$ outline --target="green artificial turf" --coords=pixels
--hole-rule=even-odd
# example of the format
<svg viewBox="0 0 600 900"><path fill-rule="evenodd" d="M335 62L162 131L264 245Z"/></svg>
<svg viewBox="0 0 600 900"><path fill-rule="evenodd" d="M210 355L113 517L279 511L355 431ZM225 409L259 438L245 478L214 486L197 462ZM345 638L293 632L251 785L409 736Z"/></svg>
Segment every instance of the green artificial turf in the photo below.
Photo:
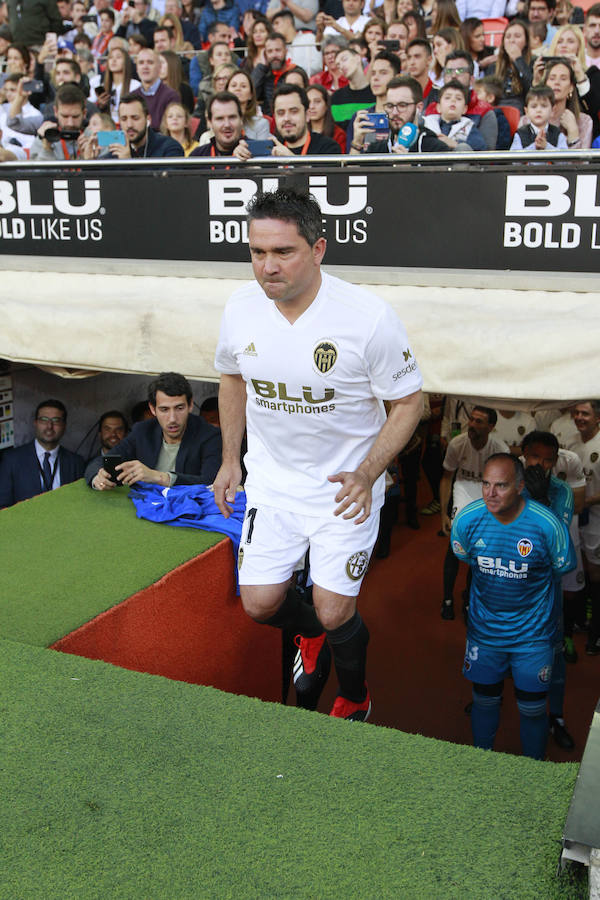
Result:
<svg viewBox="0 0 600 900"><path fill-rule="evenodd" d="M0 512L0 570L3 574L0 601L0 634L6 638L45 647L138 591L152 584L173 569L223 539L221 535L189 528L174 527L137 519L134 506L123 489L106 492L92 492L82 480Z"/></svg>
<svg viewBox="0 0 600 900"><path fill-rule="evenodd" d="M4 640L0 644L0 716L2 732L0 763L0 898L26 900L109 898L176 900L180 898L479 898L531 900L585 896L585 880L555 879L561 836L578 765L545 763L460 746L228 694Z"/></svg>

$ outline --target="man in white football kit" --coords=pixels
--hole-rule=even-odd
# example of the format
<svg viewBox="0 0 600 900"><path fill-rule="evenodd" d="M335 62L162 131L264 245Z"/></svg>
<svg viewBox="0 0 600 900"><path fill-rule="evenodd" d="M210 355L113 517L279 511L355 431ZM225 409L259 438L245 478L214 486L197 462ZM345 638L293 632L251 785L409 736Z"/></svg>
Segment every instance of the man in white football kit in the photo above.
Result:
<svg viewBox="0 0 600 900"><path fill-rule="evenodd" d="M586 480L585 507L580 517L580 523L585 565L589 581L589 589L592 607L592 617L585 651L589 655L600 655L600 400L579 402L574 408L574 422L578 432L577 436L569 445L568 449L575 451L581 460Z"/></svg>
<svg viewBox="0 0 600 900"><path fill-rule="evenodd" d="M370 711L370 698L364 676L368 632L356 608L356 598L378 533L378 510L384 502L385 467L409 440L422 414L421 377L401 322L385 301L357 287L322 273L320 267L326 248L319 205L309 195L282 188L270 194L258 194L249 205L249 244L256 281L235 292L224 311L215 365L221 374L219 405L223 442L223 465L214 482L216 504L226 516L241 477L239 454L245 424L247 428L247 508L238 561L242 604L254 620L300 634L294 678L297 692L308 692L321 675L322 660L332 653L340 687L331 716L365 721ZM290 588L294 571L309 548L314 608ZM383 402L390 404L387 419Z"/></svg>
<svg viewBox="0 0 600 900"><path fill-rule="evenodd" d="M442 531L449 536L454 517L468 504L480 499L482 495L481 482L486 461L493 453L510 451L506 443L490 434L498 421L495 409L475 405L469 414L467 431L457 435L450 440L443 464L443 473L440 489ZM443 598L440 617L447 620L454 620L454 605L453 592L458 572L459 562L449 543L444 563L443 578ZM463 614L468 606L468 594L470 587L471 569L469 568L467 588L463 595ZM448 510L451 493L452 494L452 506L449 514Z"/></svg>

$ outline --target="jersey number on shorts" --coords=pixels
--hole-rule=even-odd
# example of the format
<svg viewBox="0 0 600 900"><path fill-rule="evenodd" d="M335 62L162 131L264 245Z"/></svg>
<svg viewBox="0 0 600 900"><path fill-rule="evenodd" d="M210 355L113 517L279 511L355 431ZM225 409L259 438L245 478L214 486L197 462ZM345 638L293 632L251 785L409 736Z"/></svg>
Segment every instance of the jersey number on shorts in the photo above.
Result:
<svg viewBox="0 0 600 900"><path fill-rule="evenodd" d="M249 521L249 525L248 529L245 543L250 544L251 542L254 526L255 517L257 512L257 508L252 508L247 511L247 517Z"/></svg>

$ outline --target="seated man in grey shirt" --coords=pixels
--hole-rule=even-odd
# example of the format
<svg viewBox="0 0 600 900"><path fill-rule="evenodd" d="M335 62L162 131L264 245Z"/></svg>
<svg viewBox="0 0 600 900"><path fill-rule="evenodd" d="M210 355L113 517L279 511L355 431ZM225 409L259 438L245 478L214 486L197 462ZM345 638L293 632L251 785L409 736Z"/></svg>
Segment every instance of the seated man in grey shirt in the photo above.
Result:
<svg viewBox="0 0 600 900"><path fill-rule="evenodd" d="M87 483L96 490L109 490L120 484L129 485L142 481L169 487L174 484L211 484L221 464L221 433L199 416L191 415L193 407L192 389L187 379L177 373L163 373L149 385L148 399L153 418L138 422L124 439L112 449L111 455L122 457L123 461L115 466L118 482L113 481L109 472L103 466L103 457L98 457L88 465L85 475Z"/></svg>

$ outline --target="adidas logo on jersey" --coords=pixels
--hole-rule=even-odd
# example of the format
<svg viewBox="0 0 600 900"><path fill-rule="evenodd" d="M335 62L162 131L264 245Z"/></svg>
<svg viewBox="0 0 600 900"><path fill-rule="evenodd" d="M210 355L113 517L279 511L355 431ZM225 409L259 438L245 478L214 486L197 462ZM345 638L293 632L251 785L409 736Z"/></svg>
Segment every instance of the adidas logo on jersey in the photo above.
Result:
<svg viewBox="0 0 600 900"><path fill-rule="evenodd" d="M481 538L477 540L475 544L475 547L480 548L485 548L486 545L484 541Z"/></svg>
<svg viewBox="0 0 600 900"><path fill-rule="evenodd" d="M258 356L258 355L255 348L255 345L252 341L245 349L243 352L243 355L252 356Z"/></svg>

